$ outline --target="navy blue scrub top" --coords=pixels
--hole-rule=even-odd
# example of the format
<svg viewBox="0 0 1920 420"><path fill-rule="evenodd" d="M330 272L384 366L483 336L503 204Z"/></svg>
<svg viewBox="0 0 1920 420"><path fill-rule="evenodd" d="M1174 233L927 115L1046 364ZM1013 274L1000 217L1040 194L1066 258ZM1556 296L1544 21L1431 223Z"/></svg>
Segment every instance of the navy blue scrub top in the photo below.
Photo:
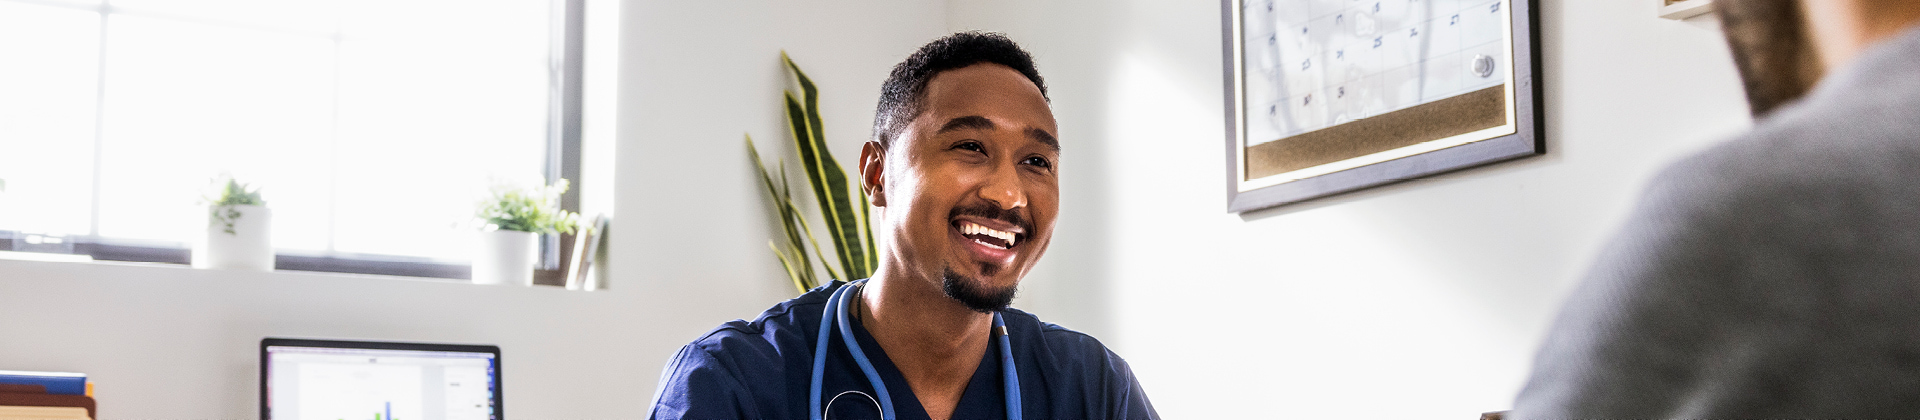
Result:
<svg viewBox="0 0 1920 420"><path fill-rule="evenodd" d="M847 283L836 281L774 306L753 321L733 320L682 348L664 370L650 415L651 419L806 419L808 415L813 353L824 306L833 291ZM1007 326L1022 393L1023 417L1033 419L1155 419L1159 418L1125 362L1091 336L1048 323L1020 310L1008 309L1001 312ZM998 343L989 345L951 417L957 419L1004 419L1007 415ZM855 338L880 375L891 396L898 419L929 419L899 370L855 318L849 317ZM878 397L836 333L830 335L821 406L843 391L855 390ZM880 418L873 401L850 394L832 405L832 418Z"/></svg>

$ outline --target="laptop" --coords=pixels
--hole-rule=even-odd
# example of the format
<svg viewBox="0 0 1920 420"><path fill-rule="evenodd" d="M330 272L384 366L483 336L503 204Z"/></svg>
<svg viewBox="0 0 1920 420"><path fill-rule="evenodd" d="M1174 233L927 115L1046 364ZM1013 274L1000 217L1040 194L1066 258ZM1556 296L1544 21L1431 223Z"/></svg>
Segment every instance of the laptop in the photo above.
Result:
<svg viewBox="0 0 1920 420"><path fill-rule="evenodd" d="M261 340L261 419L278 420L502 420L501 351L498 346L270 338Z"/></svg>

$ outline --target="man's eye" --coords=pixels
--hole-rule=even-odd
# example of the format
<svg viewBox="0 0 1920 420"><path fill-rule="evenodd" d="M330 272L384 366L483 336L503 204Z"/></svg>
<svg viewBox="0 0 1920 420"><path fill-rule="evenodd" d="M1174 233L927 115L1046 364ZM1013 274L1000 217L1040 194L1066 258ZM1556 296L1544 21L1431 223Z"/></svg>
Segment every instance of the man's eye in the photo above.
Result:
<svg viewBox="0 0 1920 420"><path fill-rule="evenodd" d="M1051 169L1051 162L1044 158L1036 156L1026 159L1025 163L1037 167L1045 169Z"/></svg>
<svg viewBox="0 0 1920 420"><path fill-rule="evenodd" d="M969 142L963 142L954 146L955 149L965 150L984 153L984 148L977 142L967 141Z"/></svg>

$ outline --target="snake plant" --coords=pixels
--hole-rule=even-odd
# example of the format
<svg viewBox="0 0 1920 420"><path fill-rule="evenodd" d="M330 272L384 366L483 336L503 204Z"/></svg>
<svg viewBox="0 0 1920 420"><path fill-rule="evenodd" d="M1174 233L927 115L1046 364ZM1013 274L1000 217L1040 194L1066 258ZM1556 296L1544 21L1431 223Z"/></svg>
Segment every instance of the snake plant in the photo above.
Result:
<svg viewBox="0 0 1920 420"><path fill-rule="evenodd" d="M867 195L856 185L849 186L847 174L828 151L818 108L818 91L815 84L783 51L780 56L796 80L801 93L798 97L790 90L784 92L789 130L827 233L833 245L833 254L829 257L815 237L809 217L794 203L783 160L770 170L763 162L750 136L746 138L749 155L760 174L765 188L783 225L785 241L770 240L769 244L796 288L802 293L823 283L815 274L813 263L817 258L831 279L854 280L870 276L877 267L876 247L868 221Z"/></svg>

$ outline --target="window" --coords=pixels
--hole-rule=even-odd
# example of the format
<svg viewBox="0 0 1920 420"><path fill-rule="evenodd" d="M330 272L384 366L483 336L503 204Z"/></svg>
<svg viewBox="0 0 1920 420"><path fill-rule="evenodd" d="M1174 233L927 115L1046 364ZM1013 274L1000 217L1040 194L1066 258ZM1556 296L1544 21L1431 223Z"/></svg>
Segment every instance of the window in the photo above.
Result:
<svg viewBox="0 0 1920 420"><path fill-rule="evenodd" d="M198 202L213 178L225 172L259 187L274 213L273 239L284 268L395 274L463 276L470 249L470 228L462 228L481 192L496 180L535 184L561 176L579 182L583 0L282 0L0 0L0 97L0 231L69 236L81 243L75 251L103 259L184 261L187 244L203 233L207 210ZM410 262L444 267L370 268ZM578 209L578 195L569 193L568 207Z"/></svg>

